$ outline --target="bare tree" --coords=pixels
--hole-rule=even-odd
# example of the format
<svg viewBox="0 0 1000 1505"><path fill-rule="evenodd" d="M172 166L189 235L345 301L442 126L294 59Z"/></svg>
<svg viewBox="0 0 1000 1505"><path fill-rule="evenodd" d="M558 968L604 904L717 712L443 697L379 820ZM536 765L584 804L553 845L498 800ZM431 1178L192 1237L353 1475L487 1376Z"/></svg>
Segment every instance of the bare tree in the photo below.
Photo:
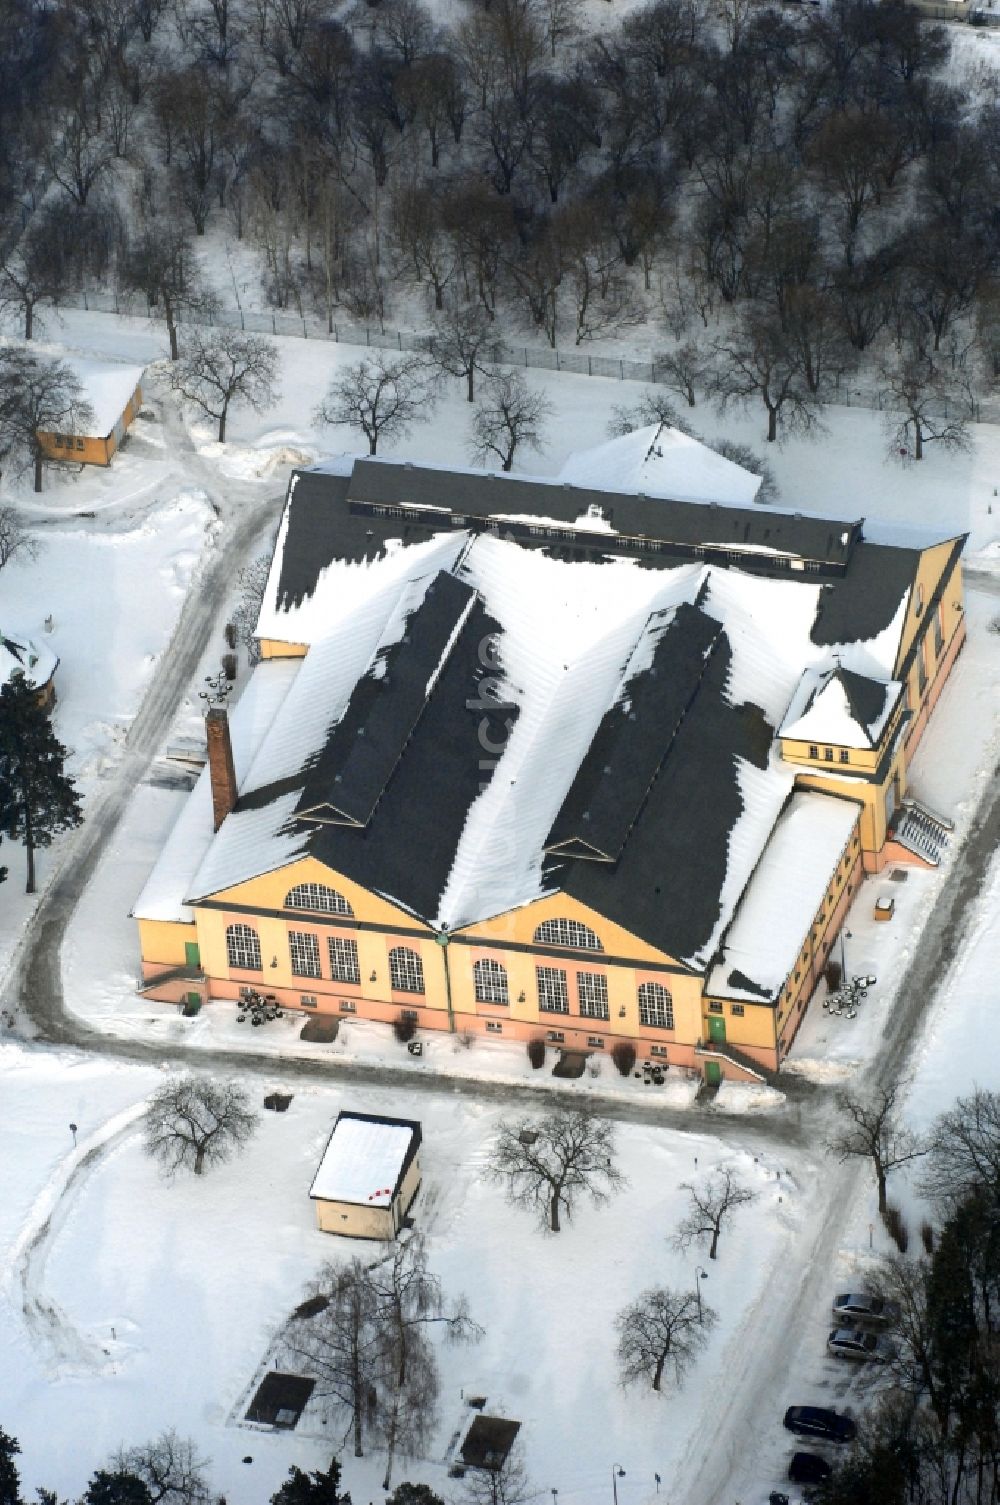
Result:
<svg viewBox="0 0 1000 1505"><path fill-rule="evenodd" d="M690 428L677 412L666 392L654 387L632 406L618 405L612 408L607 430L610 438L622 437L639 429L655 425L666 425L683 433L691 433Z"/></svg>
<svg viewBox="0 0 1000 1505"><path fill-rule="evenodd" d="M537 1498L538 1492L531 1487L524 1461L521 1443L518 1439L505 1457L495 1466L471 1467L465 1472L460 1497L461 1505L524 1505Z"/></svg>
<svg viewBox="0 0 1000 1505"><path fill-rule="evenodd" d="M606 1202L627 1183L616 1165L613 1125L582 1110L558 1108L539 1121L501 1122L486 1173L488 1178L503 1185L510 1203L536 1210L542 1227L554 1232L560 1231L560 1210L570 1219L577 1201L585 1196L598 1205Z"/></svg>
<svg viewBox="0 0 1000 1505"><path fill-rule="evenodd" d="M884 1215L887 1205L886 1180L891 1171L923 1155L926 1151L915 1135L899 1121L899 1100L904 1084L896 1081L888 1086L876 1087L867 1098L859 1098L846 1091L838 1094L836 1099L843 1121L842 1129L830 1140L829 1147L841 1162L854 1158L871 1159L877 1182L879 1211Z"/></svg>
<svg viewBox="0 0 1000 1505"><path fill-rule="evenodd" d="M123 288L144 294L149 311L159 309L166 324L170 345L170 356L175 362L179 357L177 325L183 316L205 316L213 310L215 300L203 285L188 231L175 223L156 223L148 226L130 243L118 266Z"/></svg>
<svg viewBox="0 0 1000 1505"><path fill-rule="evenodd" d="M481 304L468 304L450 308L432 336L431 354L440 371L466 381L468 403L475 401L475 378L477 374L486 375L499 356L500 342L493 322Z"/></svg>
<svg viewBox="0 0 1000 1505"><path fill-rule="evenodd" d="M237 584L240 593L232 615L232 621L236 628L238 639L247 650L249 662L256 665L260 656L260 649L256 631L270 570L271 554L265 552L237 572Z"/></svg>
<svg viewBox="0 0 1000 1505"><path fill-rule="evenodd" d="M122 1448L114 1455L113 1466L116 1471L135 1476L145 1485L151 1505L206 1505L214 1498L204 1473L210 1461L198 1455L192 1440L180 1437L171 1427L146 1444Z"/></svg>
<svg viewBox="0 0 1000 1505"><path fill-rule="evenodd" d="M365 1264L356 1256L345 1267L325 1266L311 1289L312 1300L303 1303L302 1315L295 1314L285 1335L285 1346L293 1358L305 1366L317 1382L317 1391L331 1403L335 1418L345 1422L344 1437L353 1434L354 1456L362 1457L369 1427L374 1427L377 1411L377 1350L374 1318L375 1300ZM316 1302L324 1303L319 1311L311 1310Z"/></svg>
<svg viewBox="0 0 1000 1505"><path fill-rule="evenodd" d="M709 1259L716 1259L719 1241L723 1229L730 1221L734 1210L755 1201L756 1193L741 1183L731 1167L723 1166L711 1175L699 1187L683 1182L681 1188L689 1193L690 1208L678 1228L673 1241L677 1248L685 1250L695 1241L704 1237L710 1237Z"/></svg>
<svg viewBox="0 0 1000 1505"><path fill-rule="evenodd" d="M763 403L768 417L767 440L772 443L778 436L779 426L791 431L806 432L821 426L818 417L819 405L816 393L810 390L799 350L782 328L776 315L753 308L743 314L732 333L713 341L707 377L707 389L716 399L722 411L735 402L744 406L756 399Z"/></svg>
<svg viewBox="0 0 1000 1505"><path fill-rule="evenodd" d="M0 506L0 570L18 556L23 560L30 560L36 557L40 547L38 539L29 529L24 520L12 506ZM0 444L0 458L2 458L2 444Z"/></svg>
<svg viewBox="0 0 1000 1505"><path fill-rule="evenodd" d="M315 423L360 428L369 442L369 455L376 455L379 439L403 437L416 421L429 417L433 399L427 359L418 355L396 357L379 352L375 357L366 357L331 382L323 401L315 411Z"/></svg>
<svg viewBox="0 0 1000 1505"><path fill-rule="evenodd" d="M250 1106L248 1095L238 1084L192 1075L170 1079L152 1095L146 1114L146 1148L151 1157L159 1161L168 1177L183 1168L192 1168L195 1174L202 1174L205 1167L225 1162L248 1144L258 1126L259 1118Z"/></svg>
<svg viewBox="0 0 1000 1505"><path fill-rule="evenodd" d="M722 456L751 473L761 478L761 483L753 500L760 505L776 505L780 500L780 493L775 474L771 464L751 447L729 439L722 439L712 442L709 447Z"/></svg>
<svg viewBox="0 0 1000 1505"><path fill-rule="evenodd" d="M43 435L83 433L93 421L93 410L84 398L80 383L69 367L59 361L10 347L0 354L0 459L10 458L16 471L32 468L34 475L34 491L41 492L44 467L56 461L46 447Z"/></svg>
<svg viewBox="0 0 1000 1505"><path fill-rule="evenodd" d="M245 403L259 413L273 405L277 395L275 388L279 367L278 350L272 342L260 336L235 330L204 331L194 328L187 334L181 354L171 373L171 386L218 423L218 442L225 443L227 415L231 404Z"/></svg>
<svg viewBox="0 0 1000 1505"><path fill-rule="evenodd" d="M484 382L485 391L478 400L473 418L473 458L485 464L491 456L498 458L505 473L511 470L515 454L519 448L543 449L542 424L555 411L549 400L541 392L532 392L518 371L494 371L487 375Z"/></svg>
<svg viewBox="0 0 1000 1505"><path fill-rule="evenodd" d="M921 1175L920 1185L922 1192L940 1205L947 1207L964 1199L979 1187L985 1187L1000 1203L1000 1093L976 1087L968 1097L959 1098L951 1109L938 1116L931 1129L927 1149L927 1160Z"/></svg>
<svg viewBox="0 0 1000 1505"><path fill-rule="evenodd" d="M968 450L971 446L967 424L975 408L967 382L961 374L948 371L928 355L910 351L882 369L882 376L891 410L884 416L889 455L900 460L923 460L925 446L933 442L948 452Z"/></svg>
<svg viewBox="0 0 1000 1505"><path fill-rule="evenodd" d="M66 216L61 213L38 213L29 224L16 246L0 262L0 310L16 308L22 316L25 340L32 340L38 320L37 311L43 305L57 306L66 290L68 279L63 250L61 226Z"/></svg>
<svg viewBox="0 0 1000 1505"><path fill-rule="evenodd" d="M693 341L688 341L673 351L658 353L654 359L654 370L657 381L683 398L689 407L696 406L696 388L703 382L705 375L705 357L699 346Z"/></svg>
<svg viewBox="0 0 1000 1505"><path fill-rule="evenodd" d="M645 1290L637 1300L622 1310L616 1319L618 1338L617 1353L622 1386L647 1383L660 1392L665 1369L671 1371L675 1385L680 1384L685 1372L707 1341L708 1334L717 1320L717 1314L692 1292L677 1292L663 1286Z"/></svg>

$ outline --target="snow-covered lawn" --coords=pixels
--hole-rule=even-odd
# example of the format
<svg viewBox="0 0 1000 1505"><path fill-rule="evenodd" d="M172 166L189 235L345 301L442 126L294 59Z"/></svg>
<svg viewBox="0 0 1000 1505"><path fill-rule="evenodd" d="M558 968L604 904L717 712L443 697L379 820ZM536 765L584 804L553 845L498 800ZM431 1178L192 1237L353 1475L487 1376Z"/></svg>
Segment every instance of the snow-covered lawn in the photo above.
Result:
<svg viewBox="0 0 1000 1505"><path fill-rule="evenodd" d="M248 1388L276 1330L323 1262L378 1251L317 1232L307 1191L336 1113L342 1107L406 1115L413 1107L403 1092L299 1089L287 1114L265 1114L247 1155L203 1176L164 1181L143 1151L136 1106L158 1081L157 1072L7 1046L0 1049L0 1123L7 1159L0 1239L7 1276L0 1305L0 1336L6 1357L1 1414L22 1442L24 1481L74 1495L120 1441L138 1441L172 1424L213 1459L213 1486L244 1505L262 1505L293 1461L305 1467L326 1463L337 1437L318 1426L312 1406L302 1422L310 1437L250 1430L239 1425ZM630 1183L603 1211L585 1205L557 1238L541 1234L528 1213L511 1209L482 1172L500 1111L439 1095L421 1098L423 1186L413 1213L428 1239L431 1264L450 1294L464 1293L486 1336L474 1348L442 1348L441 1422L430 1455L398 1470L447 1489L443 1459L449 1439L467 1411L461 1392L488 1395L490 1410L522 1420L531 1482L581 1502L604 1500L612 1461L628 1470L622 1501L635 1505L654 1495L654 1472L668 1481L697 1441L707 1393L722 1381L747 1319L805 1220L818 1214L820 1199L810 1176L712 1139L632 1126L619 1129L620 1163ZM711 1268L702 1293L721 1320L682 1393L620 1392L614 1360L614 1314L650 1283L693 1286L698 1261ZM687 1204L679 1183L700 1177L723 1160L734 1165L759 1198L738 1214L713 1263L702 1248L679 1254L667 1243ZM345 1456L346 1482L359 1500L375 1497L382 1461ZM75 1151L68 1123L79 1125Z"/></svg>

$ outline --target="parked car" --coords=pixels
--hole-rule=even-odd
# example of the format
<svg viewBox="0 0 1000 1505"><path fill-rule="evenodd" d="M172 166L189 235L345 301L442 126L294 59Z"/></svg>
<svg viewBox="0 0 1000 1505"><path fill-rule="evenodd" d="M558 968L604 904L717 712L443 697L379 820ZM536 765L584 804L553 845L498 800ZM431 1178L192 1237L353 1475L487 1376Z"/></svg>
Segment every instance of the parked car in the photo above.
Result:
<svg viewBox="0 0 1000 1505"><path fill-rule="evenodd" d="M900 1309L897 1303L869 1293L846 1293L835 1296L832 1308L834 1317L852 1325L862 1323L878 1326L891 1326L900 1318Z"/></svg>
<svg viewBox="0 0 1000 1505"><path fill-rule="evenodd" d="M789 1465L788 1478L794 1482L807 1484L823 1482L831 1476L832 1468L829 1462L818 1454L806 1452L794 1452Z"/></svg>
<svg viewBox="0 0 1000 1505"><path fill-rule="evenodd" d="M827 1345L829 1352L839 1357L861 1360L886 1360L895 1356L896 1348L885 1336L859 1328L839 1328L830 1333Z"/></svg>
<svg viewBox="0 0 1000 1505"><path fill-rule="evenodd" d="M856 1425L851 1418L829 1409L810 1406L792 1406L787 1409L783 1419L784 1428L801 1435L820 1437L831 1441L844 1442L852 1441L856 1435Z"/></svg>

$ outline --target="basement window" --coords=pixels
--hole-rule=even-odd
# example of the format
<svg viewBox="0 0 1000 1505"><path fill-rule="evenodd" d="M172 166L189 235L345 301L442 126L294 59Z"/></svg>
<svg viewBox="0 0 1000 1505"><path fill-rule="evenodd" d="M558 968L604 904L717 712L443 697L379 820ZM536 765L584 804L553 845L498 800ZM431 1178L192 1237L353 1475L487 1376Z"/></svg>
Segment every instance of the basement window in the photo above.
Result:
<svg viewBox="0 0 1000 1505"><path fill-rule="evenodd" d="M587 1044L589 1048L598 1049L604 1049L604 1040L602 1037L592 1036L587 1036Z"/></svg>
<svg viewBox="0 0 1000 1505"><path fill-rule="evenodd" d="M565 1038L564 1033L560 1031L548 1031L546 1037L547 1041L551 1043L563 1043Z"/></svg>
<svg viewBox="0 0 1000 1505"><path fill-rule="evenodd" d="M300 1003L303 1008L309 1008L316 1009L318 1002L316 995L306 995L300 995Z"/></svg>
<svg viewBox="0 0 1000 1505"><path fill-rule="evenodd" d="M651 1056L666 1057L668 1052L666 1047L661 1045L651 1045L650 1050Z"/></svg>
<svg viewBox="0 0 1000 1505"><path fill-rule="evenodd" d="M486 1032L498 1034L502 1033L502 1021L494 1020L486 1020Z"/></svg>
<svg viewBox="0 0 1000 1505"><path fill-rule="evenodd" d="M339 1011L345 1013L356 1013L356 1002L353 1000L343 999L339 1001Z"/></svg>

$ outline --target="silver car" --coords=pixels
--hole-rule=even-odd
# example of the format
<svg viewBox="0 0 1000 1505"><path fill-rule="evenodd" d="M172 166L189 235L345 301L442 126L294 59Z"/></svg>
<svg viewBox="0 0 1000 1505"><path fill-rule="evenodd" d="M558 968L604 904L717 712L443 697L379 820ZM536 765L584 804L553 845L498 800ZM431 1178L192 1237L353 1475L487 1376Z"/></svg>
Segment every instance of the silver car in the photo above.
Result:
<svg viewBox="0 0 1000 1505"><path fill-rule="evenodd" d="M897 1303L869 1293L847 1293L837 1295L834 1299L832 1307L833 1316L841 1321L845 1327L861 1324L884 1327L892 1325L898 1321L900 1314L900 1309Z"/></svg>
<svg viewBox="0 0 1000 1505"><path fill-rule="evenodd" d="M827 1345L829 1352L839 1357L861 1360L886 1360L894 1357L896 1350L894 1345L884 1336L857 1328L839 1328L830 1333Z"/></svg>

